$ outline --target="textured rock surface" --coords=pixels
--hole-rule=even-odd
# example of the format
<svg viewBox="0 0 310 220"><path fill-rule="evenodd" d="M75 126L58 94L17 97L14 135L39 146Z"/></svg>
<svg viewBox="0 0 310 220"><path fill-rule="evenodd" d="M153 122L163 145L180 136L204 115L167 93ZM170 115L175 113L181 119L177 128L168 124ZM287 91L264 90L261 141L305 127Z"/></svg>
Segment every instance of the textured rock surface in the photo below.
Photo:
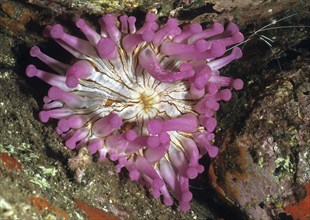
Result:
<svg viewBox="0 0 310 220"><path fill-rule="evenodd" d="M293 63L288 70L282 70L278 76L279 78L266 87L265 91L261 93L255 105L255 107L246 120L245 125L239 134L235 133L231 134L231 139L227 136L223 146L224 148L221 154L214 161L210 169L210 175L214 178L218 177L214 182L225 197L233 203L238 205L247 215L251 216L255 219L276 219L285 216L283 208L288 204L295 203L305 197L305 186L310 180L310 169L309 165L310 159L309 150L310 138L310 131L309 126L310 120L310 98L309 93L310 89L309 76L310 66L305 64L310 61L302 59Z"/></svg>

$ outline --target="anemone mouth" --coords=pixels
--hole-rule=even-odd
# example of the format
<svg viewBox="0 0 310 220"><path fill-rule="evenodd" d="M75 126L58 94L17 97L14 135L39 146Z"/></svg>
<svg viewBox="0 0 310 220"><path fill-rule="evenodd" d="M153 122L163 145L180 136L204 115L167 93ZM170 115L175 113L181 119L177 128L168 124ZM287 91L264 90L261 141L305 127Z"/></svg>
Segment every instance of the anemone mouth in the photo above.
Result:
<svg viewBox="0 0 310 220"><path fill-rule="evenodd" d="M230 88L240 90L244 83L239 79L235 80L229 77L220 76L219 69L236 59L240 58L242 54L240 48L234 48L230 54L224 55L228 46L239 43L244 39L238 27L230 22L225 29L221 24L216 23L210 28L203 30L199 24L190 24L181 29L176 19L170 18L165 25L160 27L156 22L156 16L149 12L142 27L137 30L135 23L135 17L121 16L118 23L114 15L106 15L99 19L101 33L98 33L80 18L76 24L84 35L85 39L78 38L65 32L61 25L46 26L44 35L51 38L75 57L77 61L69 66L43 53L36 46L31 49L30 55L37 58L54 70L57 74L38 69L30 64L26 71L27 76L32 77L36 76L52 86L44 100L43 110L39 115L40 120L45 123L52 119L58 120L56 131L64 140L66 146L70 149L86 147L91 154L98 154L100 162L107 157L116 163L115 171L119 173L122 168L127 169L132 180L137 181L150 189L154 197L164 196L164 204L171 206L173 202L170 192L176 197L182 211L188 211L192 195L189 191L189 179L193 179L205 169L199 163L199 159L206 154L213 158L218 154L218 148L213 145L214 133L217 123L214 115L220 106L220 101L229 101L232 96Z"/></svg>
<svg viewBox="0 0 310 220"><path fill-rule="evenodd" d="M151 92L148 90L147 90L141 94L139 98L140 98L140 102L143 107L144 112L148 112L150 109L155 108L155 106L159 103L160 103L161 98L160 97L157 93L153 92Z"/></svg>

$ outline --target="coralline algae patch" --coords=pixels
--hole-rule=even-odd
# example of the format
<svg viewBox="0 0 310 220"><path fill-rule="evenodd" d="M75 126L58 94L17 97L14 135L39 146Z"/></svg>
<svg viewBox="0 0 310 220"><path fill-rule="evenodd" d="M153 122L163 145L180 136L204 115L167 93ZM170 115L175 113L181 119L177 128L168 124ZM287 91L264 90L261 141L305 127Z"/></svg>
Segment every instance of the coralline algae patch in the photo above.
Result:
<svg viewBox="0 0 310 220"><path fill-rule="evenodd" d="M120 172L122 168L126 168L131 179L150 189L153 197L158 198L162 195L164 203L170 207L173 203L173 195L178 201L181 211L188 211L190 207L189 203L193 195L189 190L189 180L196 178L198 174L204 172L204 167L197 162L205 153L214 158L218 153L218 148L212 144L215 137L214 133L217 123L214 115L219 109L221 101L229 101L232 95L231 88L238 90L243 87L243 80L220 76L219 69L242 56L241 50L237 47L225 54L229 47L244 41L237 25L231 22L225 27L217 22L207 29L196 23L186 25L180 28L176 19L170 18L164 26L158 26L156 14L148 13L143 26L137 30L135 17L123 15L118 19L109 13L98 20L102 31L98 33L81 18L75 24L85 36L85 39L78 38L65 32L63 26L59 24L47 26L44 31L44 36L51 38L76 58L76 62L72 65L65 64L43 53L35 45L30 52L31 56L36 57L57 73L55 74L38 69L33 65L29 65L26 70L27 76L32 77L36 76L52 86L45 97L43 109L39 114L40 120L45 123L52 119L58 120L56 131L64 140L66 146L70 149L85 147L93 154L97 154L100 162L107 157L116 163L115 172Z"/></svg>

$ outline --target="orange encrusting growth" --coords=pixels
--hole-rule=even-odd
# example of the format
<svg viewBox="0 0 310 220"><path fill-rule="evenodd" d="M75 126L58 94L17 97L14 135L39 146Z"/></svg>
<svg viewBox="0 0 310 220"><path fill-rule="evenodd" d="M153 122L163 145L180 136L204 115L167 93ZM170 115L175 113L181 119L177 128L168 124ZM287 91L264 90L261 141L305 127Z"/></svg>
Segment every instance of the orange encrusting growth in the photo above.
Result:
<svg viewBox="0 0 310 220"><path fill-rule="evenodd" d="M23 171L21 163L16 159L14 157L10 156L6 153L0 153L0 161L2 161L2 163L8 170L12 170L16 168L17 170L22 171Z"/></svg>
<svg viewBox="0 0 310 220"><path fill-rule="evenodd" d="M43 211L45 210L50 211L54 213L62 219L66 220L67 218L68 220L68 213L65 211L57 207L53 206L44 198L32 196L29 196L28 199L38 211Z"/></svg>
<svg viewBox="0 0 310 220"><path fill-rule="evenodd" d="M85 215L86 215L88 220L96 220L100 219L107 220L118 220L120 219L115 216L113 216L108 214L102 210L100 209L89 205L80 200L76 200L75 203L78 208L82 210Z"/></svg>
<svg viewBox="0 0 310 220"><path fill-rule="evenodd" d="M290 204L285 207L284 210L292 216L294 220L309 220L310 218L310 182L305 185L307 193L305 198L300 201L296 204Z"/></svg>

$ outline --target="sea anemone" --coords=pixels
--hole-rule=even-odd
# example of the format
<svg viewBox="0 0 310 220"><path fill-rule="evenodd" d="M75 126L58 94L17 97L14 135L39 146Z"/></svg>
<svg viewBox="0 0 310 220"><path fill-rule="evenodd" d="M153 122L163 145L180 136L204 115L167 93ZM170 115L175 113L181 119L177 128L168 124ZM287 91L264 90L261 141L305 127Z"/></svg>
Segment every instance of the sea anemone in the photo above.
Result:
<svg viewBox="0 0 310 220"><path fill-rule="evenodd" d="M214 23L209 29L203 29L201 25L196 23L184 25L181 29L176 19L170 17L164 26L158 26L156 14L148 13L143 26L137 30L135 17L123 15L118 19L109 13L98 20L102 31L98 33L82 19L77 20L76 25L85 36L85 40L66 33L62 25L56 24L45 28L43 35L51 38L76 58L72 65L65 64L41 52L37 46L32 47L30 55L39 59L58 74L38 69L33 65L29 65L26 70L27 76L32 77L36 76L52 86L45 97L43 109L39 114L40 120L45 123L52 119L58 120L56 131L64 140L67 148L74 149L85 147L101 161L107 157L116 164L115 169L119 173L123 167L127 169L130 179L138 182L149 189L155 198L163 197L163 202L170 207L173 203L173 196L177 199L181 210L187 212L190 208L189 203L193 196L189 189L189 181L205 170L198 160L206 154L213 158L218 154L218 148L213 145L214 133L217 123L214 115L219 109L221 100L226 101L231 99L231 88L238 90L244 86L242 80L219 75L219 69L242 56L241 50L235 46L228 55L224 55L229 47L244 41L237 25L231 22L225 28L221 23Z"/></svg>

